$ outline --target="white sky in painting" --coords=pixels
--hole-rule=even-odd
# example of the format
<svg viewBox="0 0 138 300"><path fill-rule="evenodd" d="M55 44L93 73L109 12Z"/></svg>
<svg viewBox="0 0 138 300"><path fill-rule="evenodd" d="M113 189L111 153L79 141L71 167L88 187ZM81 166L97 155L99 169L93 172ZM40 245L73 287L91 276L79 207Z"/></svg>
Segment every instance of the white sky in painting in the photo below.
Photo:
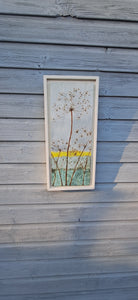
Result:
<svg viewBox="0 0 138 300"><path fill-rule="evenodd" d="M54 104L57 103L57 98L58 100L59 93L68 93L68 92L73 90L73 88L78 88L82 91L80 92L84 92L88 91L89 96L88 98L91 105L91 108L89 109L87 115L86 113L82 114L80 119L76 119L76 114L74 110L73 115L73 130L85 128L90 131L92 128L92 118L93 110L94 88L94 84L92 81L70 80L48 80L48 93L49 109L50 123L51 127L50 130L51 140L57 141L58 139L61 140L61 139L67 142L69 138L70 130L70 111L69 113L65 113L63 118L56 118L56 116L53 117L55 117L55 121L52 120L52 116L54 115L53 110ZM73 140L73 135L72 137L72 142Z"/></svg>

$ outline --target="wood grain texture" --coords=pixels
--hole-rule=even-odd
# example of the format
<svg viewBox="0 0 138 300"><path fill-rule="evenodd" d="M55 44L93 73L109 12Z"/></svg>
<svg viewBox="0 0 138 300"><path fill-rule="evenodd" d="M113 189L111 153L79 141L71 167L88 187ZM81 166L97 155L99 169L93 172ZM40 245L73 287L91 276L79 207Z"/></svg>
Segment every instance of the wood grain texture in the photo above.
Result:
<svg viewBox="0 0 138 300"><path fill-rule="evenodd" d="M131 48L138 48L138 39L137 41L138 29L136 22L119 22L113 21L87 20L80 20L73 18L56 18L58 19L24 16L9 16L1 15L0 25L1 27L0 37L0 41L7 42L23 42L55 44L91 46L120 47Z"/></svg>
<svg viewBox="0 0 138 300"><path fill-rule="evenodd" d="M111 221L115 221L138 220L138 203L132 203L130 204L126 203L108 204L104 203L104 204L73 204L59 204L54 206L49 204L49 206L45 205L25 205L27 206L21 205L5 206L1 206L1 213L0 224L2 225L13 224L35 224L39 223L43 224L48 223L63 223L86 222L90 222Z"/></svg>
<svg viewBox="0 0 138 300"><path fill-rule="evenodd" d="M105 163L99 164L101 163L97 164L96 178L96 182L99 183L110 182L138 182L138 164L134 163L135 164L124 164L109 163L103 164Z"/></svg>
<svg viewBox="0 0 138 300"><path fill-rule="evenodd" d="M101 142L97 144L97 162L138 162L138 143L115 142L110 143L110 142Z"/></svg>
<svg viewBox="0 0 138 300"><path fill-rule="evenodd" d="M72 278L68 276L62 276L59 278L56 277L52 278L41 278L35 279L31 278L26 280L27 279L4 280L0 282L1 292L1 296L16 295L20 294L21 295L26 295L30 293L33 295L40 293L42 294L47 293L51 293L56 292L54 293L75 292L82 292L95 291L95 286L99 286L98 290L106 290L106 292L110 285L110 289L127 288L137 288L137 284L138 276L137 272L131 272L127 274L110 274L88 275L72 276ZM48 300L50 295L48 295Z"/></svg>
<svg viewBox="0 0 138 300"><path fill-rule="evenodd" d="M0 94L0 118L36 118L44 118L44 99L43 95L29 95L23 94L25 95L15 94ZM138 98L108 97L99 97L99 119L107 119L134 120L138 120Z"/></svg>
<svg viewBox="0 0 138 300"><path fill-rule="evenodd" d="M46 179L45 170L46 169L45 164L1 164L0 167L0 184L44 184L46 183ZM135 182L138 183L138 162L137 164L133 163L98 163L96 168L96 183L109 183L126 182L131 183Z"/></svg>
<svg viewBox="0 0 138 300"><path fill-rule="evenodd" d="M27 1L25 0L21 2L14 0L12 2L9 0L4 1L0 0L0 8L1 6L0 12L6 14L19 14L30 15L51 16L55 17L60 16L68 16L80 18L108 19L122 20L137 21L138 19L138 4L136 0L132 0L131 3L127 0L121 2L118 0L115 2L112 0L103 0L105 1L99 0L97 4L96 0L92 2L89 0L85 0L85 4L82 0L76 0L68 1L70 0L58 1L53 0L41 1L37 2L37 0L31 1L32 0Z"/></svg>
<svg viewBox="0 0 138 300"><path fill-rule="evenodd" d="M45 143L43 142L0 142L0 163L45 163ZM128 142L98 142L97 149L97 162L138 162L138 143L132 142L134 143Z"/></svg>
<svg viewBox="0 0 138 300"><path fill-rule="evenodd" d="M43 118L44 116L44 100L42 95L28 95L4 94L0 94L0 118Z"/></svg>
<svg viewBox="0 0 138 300"><path fill-rule="evenodd" d="M45 169L46 169L44 164L20 164L22 165L16 164L4 164L0 165L1 174L0 177L0 184L19 184L23 183L30 184L28 183L39 184L46 183L46 173Z"/></svg>
<svg viewBox="0 0 138 300"><path fill-rule="evenodd" d="M126 98L114 97L100 97L99 100L99 119L112 119L129 120L138 119L138 98L130 98L124 97Z"/></svg>
<svg viewBox="0 0 138 300"><path fill-rule="evenodd" d="M0 163L45 163L45 143L43 142L0 142Z"/></svg>
<svg viewBox="0 0 138 300"><path fill-rule="evenodd" d="M52 204L63 203L67 204L68 203L72 204L79 203L106 203L104 202L110 203L114 203L125 202L130 203L138 201L138 183L117 183L115 184L96 184L96 190L90 191L85 191L84 193L80 192L65 193L61 192L56 193L54 192L47 192L46 185L28 185L30 184L24 185L25 184L19 185L0 185L0 205L24 204Z"/></svg>
<svg viewBox="0 0 138 300"><path fill-rule="evenodd" d="M15 279L24 278L28 279L32 276L34 279L38 277L38 278L56 276L71 276L79 274L83 275L87 274L92 276L92 275L112 273L114 272L114 274L121 272L136 272L138 269L138 256L133 256L135 257L129 256L130 257L116 257L108 258L110 257L91 258L71 259L73 260L67 259L63 259L51 261L45 261L41 260L37 261L32 261L4 262L0 262L0 268L1 270L0 279Z"/></svg>
<svg viewBox="0 0 138 300"><path fill-rule="evenodd" d="M49 0L45 1L27 0L0 1L1 20L0 48L0 178L0 300L92 300L137 300L138 290L138 152L138 53L138 27L136 23L138 19L138 5L137 0L128 1L98 0L85 0ZM94 191L64 193L47 192L46 185L44 130L43 77L47 74L64 75L100 75L100 89L97 156L96 187Z"/></svg>
<svg viewBox="0 0 138 300"><path fill-rule="evenodd" d="M124 256L130 256L138 255L138 239L129 239L119 240L121 239L110 240L106 240L78 241L70 242L72 241L60 242L48 242L44 243L44 242L35 243L5 244L0 244L0 262L15 261L13 262L21 261L38 260L36 261L43 260L63 259L82 258L88 258L109 257L111 262L111 258L115 256L123 257Z"/></svg>
<svg viewBox="0 0 138 300"><path fill-rule="evenodd" d="M35 119L0 119L0 128L1 126L0 140L7 141L22 141L20 140L29 141L44 141L44 120Z"/></svg>
<svg viewBox="0 0 138 300"><path fill-rule="evenodd" d="M134 97L138 97L138 84L137 86L138 78L138 74L118 73L112 73L88 71L79 71L47 70L48 71L40 70L30 70L8 69L4 69L0 68L0 93L4 93L9 94L11 93L16 94L34 94L39 95L44 93L43 88L43 75L79 75L86 76L84 75L96 76L94 75L100 76L100 96L109 96Z"/></svg>
<svg viewBox="0 0 138 300"><path fill-rule="evenodd" d="M127 72L137 72L138 68L138 54L137 50L132 49L119 49L109 48L87 47L69 46L33 44L14 43L0 43L0 55L1 59L0 63L0 67L35 69L72 70L106 71Z"/></svg>
<svg viewBox="0 0 138 300"><path fill-rule="evenodd" d="M137 141L138 139L138 122L136 121L116 121L100 120L98 123L98 141Z"/></svg>
<svg viewBox="0 0 138 300"><path fill-rule="evenodd" d="M0 136L0 141L39 141L41 142L45 140L44 135L44 120L34 119L0 119L0 129L1 127ZM98 141L121 141L134 142L138 141L138 121L132 121L100 120L98 123Z"/></svg>
<svg viewBox="0 0 138 300"><path fill-rule="evenodd" d="M21 2L19 1L11 1L7 0L4 3L0 1L1 8L0 12L6 14L12 14L12 13L28 15L53 16L70 16L80 18L95 18L123 20L137 20L138 9L136 0L132 0L131 6L129 1L126 0L125 3L120 3L120 1L116 1L115 3L111 0L112 1L105 0L107 1L100 1L98 4L96 1L90 2L90 0L86 0L84 6L84 2L76 0L71 2L67 0L61 1L49 0L45 2L41 1L37 2L36 0L32 3L31 1L27 1L25 0Z"/></svg>
<svg viewBox="0 0 138 300"><path fill-rule="evenodd" d="M0 227L0 243L22 243L35 242L39 243L40 242L75 241L85 240L114 239L127 239L134 238L132 239L138 238L138 221L110 221L106 222L89 222L84 224L79 222L70 224L66 223L62 224L63 223L53 224L36 224L14 225L4 225Z"/></svg>
<svg viewBox="0 0 138 300"><path fill-rule="evenodd" d="M46 294L48 293L40 294L34 294L10 295L2 297L1 295L1 300L25 300L26 298L30 300L37 300L39 297L39 300L71 300L69 299L76 300L84 300L89 300L93 299L98 300L117 300L115 299L122 300L137 300L138 288L132 287L134 288L121 288L113 289L115 288L95 291L87 291L83 292L77 291L71 292L69 291L65 293L54 293ZM14 283L16 281L13 281L13 285ZM38 284L39 286L39 281ZM30 290L31 292L31 287Z"/></svg>

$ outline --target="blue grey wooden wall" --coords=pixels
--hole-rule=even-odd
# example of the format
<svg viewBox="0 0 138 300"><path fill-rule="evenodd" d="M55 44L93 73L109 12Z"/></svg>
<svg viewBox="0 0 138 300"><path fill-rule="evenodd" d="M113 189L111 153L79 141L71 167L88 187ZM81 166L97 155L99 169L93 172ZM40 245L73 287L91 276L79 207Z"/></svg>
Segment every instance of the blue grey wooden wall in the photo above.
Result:
<svg viewBox="0 0 138 300"><path fill-rule="evenodd" d="M138 72L138 1L91 0L32 0L0 0L0 125L0 300L102 300L138 300L138 295ZM44 137L43 78L43 74L96 75L100 76L100 85L96 187L96 191L82 192L46 192Z"/></svg>

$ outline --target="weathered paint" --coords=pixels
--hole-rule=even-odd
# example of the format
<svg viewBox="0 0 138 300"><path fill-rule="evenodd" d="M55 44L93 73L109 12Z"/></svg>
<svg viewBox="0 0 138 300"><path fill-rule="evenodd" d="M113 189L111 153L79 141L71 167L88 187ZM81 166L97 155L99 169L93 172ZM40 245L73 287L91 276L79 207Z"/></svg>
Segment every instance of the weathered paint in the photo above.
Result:
<svg viewBox="0 0 138 300"><path fill-rule="evenodd" d="M138 27L136 22L138 18L138 10L137 1L121 1L94 0L92 5L90 0L83 1L73 0L57 1L53 0L43 1L0 1L1 12L0 55L0 121L0 255L0 300L7 300L92 300L137 300L138 290L138 152L138 81L137 69ZM46 192L44 127L43 79L43 74L72 75L98 75L100 79L100 89L97 156L96 189L92 192L56 192Z"/></svg>

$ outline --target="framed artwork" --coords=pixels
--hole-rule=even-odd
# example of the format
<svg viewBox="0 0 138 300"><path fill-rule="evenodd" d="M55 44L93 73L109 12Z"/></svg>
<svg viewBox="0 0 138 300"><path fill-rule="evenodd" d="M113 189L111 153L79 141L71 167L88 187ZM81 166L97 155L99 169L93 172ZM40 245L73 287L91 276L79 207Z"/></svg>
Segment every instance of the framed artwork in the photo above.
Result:
<svg viewBox="0 0 138 300"><path fill-rule="evenodd" d="M47 189L50 191L67 190L86 190L95 188L96 155L97 133L98 103L99 77L83 76L66 76L44 75L44 96L45 130L46 154Z"/></svg>

